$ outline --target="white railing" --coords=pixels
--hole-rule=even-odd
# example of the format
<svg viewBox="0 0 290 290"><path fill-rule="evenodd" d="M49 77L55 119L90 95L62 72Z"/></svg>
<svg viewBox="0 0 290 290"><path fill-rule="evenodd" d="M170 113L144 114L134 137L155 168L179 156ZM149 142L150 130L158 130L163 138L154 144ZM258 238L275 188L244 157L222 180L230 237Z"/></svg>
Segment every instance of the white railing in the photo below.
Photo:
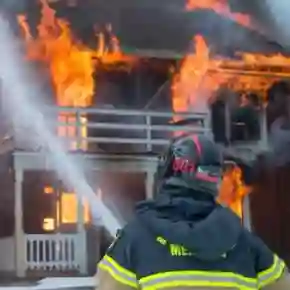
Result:
<svg viewBox="0 0 290 290"><path fill-rule="evenodd" d="M75 149L83 149L83 143L96 145L103 144L119 144L134 145L138 146L140 150L152 151L153 146L167 145L175 132L193 132L203 134L211 134L210 117L210 113L179 113L135 110L90 108L70 107L46 107L46 116L49 121L49 126L56 131L68 132L65 134L57 134L64 135L67 142L76 142ZM23 139L27 138L27 130L19 127L16 136L20 136L22 131ZM178 118L180 120L188 120L183 124L177 125L172 122ZM22 137L15 142L20 145ZM90 131L85 135L84 131Z"/></svg>
<svg viewBox="0 0 290 290"><path fill-rule="evenodd" d="M138 152L150 152L158 150L158 147L163 146L168 144L170 139L179 132L188 132L212 135L211 120L211 115L209 112L197 113L192 113L186 112L180 113L139 110L110 109L98 108L63 107L52 106L46 108L45 113L48 127L62 138L69 149L76 150L94 151L103 147L106 152L108 146L114 146L114 150L124 151L120 147ZM27 143L32 139L27 132L31 132L30 128L16 127L16 147L22 149L27 149L32 148ZM260 140L253 142L260 148L266 148L268 143L266 120L264 109L260 111ZM231 141L231 116L227 108L224 115L226 123L225 130L226 139ZM178 125L173 123L173 120L181 120ZM249 147L248 140L245 147ZM33 120L37 123L37 117Z"/></svg>
<svg viewBox="0 0 290 290"><path fill-rule="evenodd" d="M73 234L53 234L49 235L45 234L29 234L25 236L26 238L26 270L35 270L50 271L54 270L59 271L66 271L79 270L80 266L77 260L77 235Z"/></svg>

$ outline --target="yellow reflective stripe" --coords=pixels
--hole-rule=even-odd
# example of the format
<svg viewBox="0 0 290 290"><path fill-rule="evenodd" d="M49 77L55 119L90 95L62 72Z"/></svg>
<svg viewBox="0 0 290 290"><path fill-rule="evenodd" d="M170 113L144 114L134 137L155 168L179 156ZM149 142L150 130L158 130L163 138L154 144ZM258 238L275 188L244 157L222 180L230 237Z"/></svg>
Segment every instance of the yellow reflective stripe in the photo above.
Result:
<svg viewBox="0 0 290 290"><path fill-rule="evenodd" d="M284 261L280 259L277 255L274 255L274 259L273 263L270 268L267 269L259 273L258 274L258 278L259 288L261 288L267 285L272 283L281 277L285 269L285 265Z"/></svg>
<svg viewBox="0 0 290 290"><path fill-rule="evenodd" d="M254 290L258 289L255 287L251 287L243 286L237 283L226 282L221 282L201 281L195 281L192 280L188 281L178 281L164 282L156 284L152 286L142 286L142 290L154 290L159 289L172 288L177 287L175 288L182 287L216 287L236 289L243 290Z"/></svg>
<svg viewBox="0 0 290 290"><path fill-rule="evenodd" d="M172 271L170 272L160 273L148 276L143 278L139 281L142 286L142 289L148 289L156 287L160 288L173 287L191 286L202 287L236 287L243 290L257 290L257 279L245 277L241 275L229 272L220 272L198 271Z"/></svg>
<svg viewBox="0 0 290 290"><path fill-rule="evenodd" d="M137 288L138 284L137 283L136 275L130 271L126 269L120 265L112 258L107 255L105 255L101 262L98 264L99 268L103 270L108 272L114 279L121 283L132 287Z"/></svg>
<svg viewBox="0 0 290 290"><path fill-rule="evenodd" d="M132 272L123 267L117 263L114 259L107 255L105 255L103 259L104 260L108 261L111 264L117 269L121 272L128 276L129 277L136 279L136 275Z"/></svg>

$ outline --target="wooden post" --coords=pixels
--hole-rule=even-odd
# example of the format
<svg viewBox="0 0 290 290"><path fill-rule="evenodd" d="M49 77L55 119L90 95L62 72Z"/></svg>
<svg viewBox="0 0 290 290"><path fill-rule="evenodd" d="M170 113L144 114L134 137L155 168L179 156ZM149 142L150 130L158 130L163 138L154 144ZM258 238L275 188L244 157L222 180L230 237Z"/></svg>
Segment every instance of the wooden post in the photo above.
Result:
<svg viewBox="0 0 290 290"><path fill-rule="evenodd" d="M26 250L25 237L23 227L23 210L22 193L23 171L24 170L16 168L15 171L15 196L14 207L15 227L15 231L14 235L15 243L15 260L16 276L20 278L25 277L26 259Z"/></svg>

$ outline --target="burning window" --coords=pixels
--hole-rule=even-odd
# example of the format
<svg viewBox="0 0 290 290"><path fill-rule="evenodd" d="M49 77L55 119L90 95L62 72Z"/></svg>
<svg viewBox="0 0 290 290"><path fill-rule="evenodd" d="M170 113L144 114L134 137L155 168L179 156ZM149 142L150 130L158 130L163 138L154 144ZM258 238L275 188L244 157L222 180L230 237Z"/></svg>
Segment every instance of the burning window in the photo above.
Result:
<svg viewBox="0 0 290 290"><path fill-rule="evenodd" d="M46 231L52 231L56 230L60 226L66 224L76 224L78 220L77 206L77 195L72 192L61 192L58 198L57 196L57 192L54 188L50 186L46 186L44 189L44 194L55 194L55 205L56 211L55 216L49 217L44 218L42 228ZM88 201L83 199L82 205L83 207L83 219L84 223L89 223L91 219L89 205Z"/></svg>
<svg viewBox="0 0 290 290"><path fill-rule="evenodd" d="M47 217L49 218L44 218L42 228L44 229L42 230L49 231L54 231L55 229L55 219L51 218Z"/></svg>
<svg viewBox="0 0 290 290"><path fill-rule="evenodd" d="M57 204L58 212L59 219L61 224L70 224L77 223L78 216L77 215L77 197L75 193L67 193L63 192L60 200ZM90 216L89 205L87 201L86 201L84 202L83 203L83 214L84 214L83 218L85 223L88 223L90 220Z"/></svg>

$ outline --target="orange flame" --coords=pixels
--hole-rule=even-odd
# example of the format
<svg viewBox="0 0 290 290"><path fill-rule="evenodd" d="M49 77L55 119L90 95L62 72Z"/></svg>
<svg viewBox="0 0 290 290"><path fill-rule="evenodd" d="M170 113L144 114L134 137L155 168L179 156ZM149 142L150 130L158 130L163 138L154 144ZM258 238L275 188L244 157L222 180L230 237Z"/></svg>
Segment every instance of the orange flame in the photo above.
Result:
<svg viewBox="0 0 290 290"><path fill-rule="evenodd" d="M57 104L60 106L85 107L92 105L95 88L95 83L93 75L95 69L94 58L98 58L103 63L108 64L123 60L127 60L120 50L118 40L112 33L112 27L108 24L107 31L111 36L111 41L110 50L106 45L103 33L97 35L98 44L96 51L87 47L75 38L71 31L69 24L64 20L55 18L55 11L51 9L45 0L41 0L42 8L41 13L42 17L38 27L38 34L36 38L32 37L25 15L18 16L18 22L22 29L26 45L28 59L33 60L40 61L48 67L55 91ZM75 125L58 127L58 134L61 136L76 137L77 131ZM59 117L59 122L70 123L76 123L76 116L62 112ZM86 125L86 117L82 115L80 132L82 137L85 138L87 134ZM87 143L83 140L80 145L75 142L70 143L70 149L87 149Z"/></svg>
<svg viewBox="0 0 290 290"><path fill-rule="evenodd" d="M235 13L231 12L231 10L228 4L228 0L202 0L198 1L194 0L187 0L186 10L205 9L209 9L213 10L218 14L226 16L244 26L250 27L251 25L251 20L249 16L241 13Z"/></svg>
<svg viewBox="0 0 290 290"><path fill-rule="evenodd" d="M212 70L219 69L220 61L212 61L210 58L210 52L208 47L202 36L198 35L194 37L195 47L195 53L186 55L181 64L179 72L175 74L172 84L172 106L174 111L179 111L198 110L207 106L207 102L211 96L213 91L214 91L226 80L224 76L221 77L217 74L213 74L209 71ZM179 121L175 119L174 121Z"/></svg>
<svg viewBox="0 0 290 290"><path fill-rule="evenodd" d="M242 173L240 168L238 167L234 167L233 169L229 169L224 175L220 190L218 201L230 207L235 213L241 217L243 216L243 200L246 195L249 194L251 188L243 184L242 179Z"/></svg>
<svg viewBox="0 0 290 290"><path fill-rule="evenodd" d="M43 224L42 228L46 231L53 231L59 228L59 226L67 224L75 224L78 222L78 218L77 209L79 200L74 192L67 192L61 191L60 195L56 202L55 206L56 208L56 212L50 216L43 218ZM83 214L83 220L86 224L90 222L90 212L88 200L84 199L82 200ZM46 194L57 195L57 190L51 186L45 186L43 193Z"/></svg>
<svg viewBox="0 0 290 290"><path fill-rule="evenodd" d="M171 89L172 91L172 107L175 112L182 111L198 111L206 106L208 102L214 101L214 94L222 84L235 91L243 91L250 90L253 92L257 92L260 96L265 98L265 92L274 82L282 78L290 78L290 58L279 54L265 56L267 55L248 53L236 53L237 58L233 59L210 57L210 50L202 36L198 35L194 37L195 49L195 53L190 53L186 55L182 61L179 69L173 77ZM179 121L175 117L175 121Z"/></svg>
<svg viewBox="0 0 290 290"><path fill-rule="evenodd" d="M110 48L106 44L103 32L97 35L98 45L94 51L75 39L67 22L55 17L55 12L49 7L45 1L41 1L42 5L42 18L38 28L38 35L35 39L31 34L24 15L20 15L18 19L26 41L27 55L29 59L41 61L49 68L51 77L54 85L58 104L62 106L76 106L87 107L93 103L94 83L92 75L95 69L93 58L99 58L102 63L109 64L123 60L132 62L132 58L125 57L120 51L118 39L113 35L111 26L107 25L107 32L111 35ZM200 106L211 100L213 94L220 85L225 84L234 90L244 90L249 89L260 92L270 86L273 81L277 80L277 76L265 76L265 72L271 74L271 69L276 72L278 66L282 75L290 77L290 59L281 55L268 56L247 53L239 54L239 59L219 59L210 57L210 51L204 39L197 35L194 39L196 46L195 53L188 54L182 62L179 71L174 75L172 85L172 106L174 111L198 110ZM229 205L237 214L242 215L241 202L248 190L241 182L239 168L225 174L220 197L221 201ZM250 20L247 15L232 13L225 0L205 0L201 1L187 0L187 10L198 9L211 9L220 14L227 16L243 25L250 26ZM67 127L68 131L58 127L58 134L72 137L76 135L75 126ZM66 122L76 120L74 115L61 114L60 119ZM82 137L86 136L85 115L82 120L84 124L81 131ZM86 149L87 144L83 142L79 147ZM77 144L71 144L71 149L77 148ZM244 70L249 70L252 74L247 74Z"/></svg>
<svg viewBox="0 0 290 290"><path fill-rule="evenodd" d="M211 59L209 49L201 36L197 35L194 39L196 45L195 54L187 54L181 64L179 72L174 75L172 85L172 105L174 111L190 111L199 110L201 105L205 107L221 84L233 84L237 87L236 83L240 83L245 80L248 81L247 76L234 75L223 73L223 66L232 62L228 60ZM244 196L249 192L249 188L242 183L240 168L236 167L235 168L226 172L222 182L221 189L219 196L219 201L227 205L237 214L242 218L242 205ZM243 55L244 58L250 59L248 55ZM251 85L253 83L249 82L247 84ZM236 63L234 60L233 62L234 66ZM179 121L175 119L174 121Z"/></svg>
<svg viewBox="0 0 290 290"><path fill-rule="evenodd" d="M208 69L209 57L209 51L206 44L201 36L195 36L196 49L196 53L187 55L182 62L180 72L174 76L172 88L172 105L174 110L187 111L193 105L196 100L195 95L196 92L199 88L201 82Z"/></svg>

